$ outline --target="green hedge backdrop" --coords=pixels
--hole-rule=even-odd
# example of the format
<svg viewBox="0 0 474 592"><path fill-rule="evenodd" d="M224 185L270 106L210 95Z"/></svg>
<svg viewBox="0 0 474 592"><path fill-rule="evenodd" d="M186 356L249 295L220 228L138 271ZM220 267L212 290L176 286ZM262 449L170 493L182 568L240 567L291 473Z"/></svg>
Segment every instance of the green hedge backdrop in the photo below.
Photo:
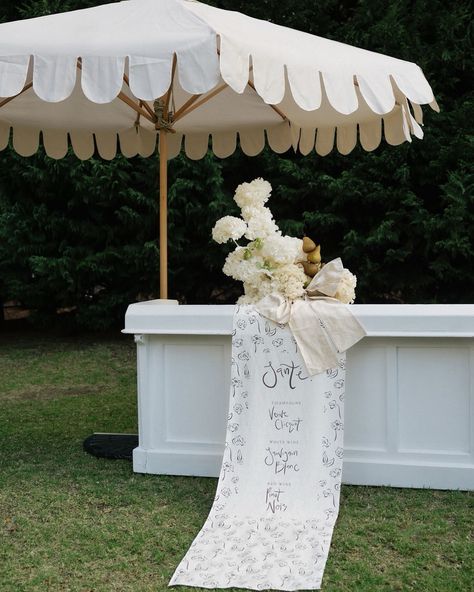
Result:
<svg viewBox="0 0 474 592"><path fill-rule="evenodd" d="M274 185L270 206L283 231L300 237L304 231L321 243L324 260L339 256L358 277L358 303L460 303L473 301L473 136L474 102L472 94L473 27L470 2L353 0L261 0L257 1L215 0L214 5L419 63L432 85L441 108L440 115L425 109L425 139L395 148L382 143L372 154L358 148L347 157L335 153L323 158L313 153L305 158L290 152L279 156L266 151L253 159L239 153L223 161L210 154L197 163L180 156L170 164L170 296L186 303L231 303L240 295L241 287L221 273L226 251L209 239L213 223L222 215L236 213L232 197L236 185L262 175ZM30 321L46 327L58 322L81 328L103 329L120 326L128 302L155 297L158 291L157 208L157 159L117 157L111 164L97 157L82 163L72 154L61 161L50 160L42 151L27 160L8 149L0 154L0 300L14 300L34 311ZM11 20L101 4L91 0L34 0L26 3L0 3L0 20ZM57 309L73 310L70 314L57 316Z"/></svg>

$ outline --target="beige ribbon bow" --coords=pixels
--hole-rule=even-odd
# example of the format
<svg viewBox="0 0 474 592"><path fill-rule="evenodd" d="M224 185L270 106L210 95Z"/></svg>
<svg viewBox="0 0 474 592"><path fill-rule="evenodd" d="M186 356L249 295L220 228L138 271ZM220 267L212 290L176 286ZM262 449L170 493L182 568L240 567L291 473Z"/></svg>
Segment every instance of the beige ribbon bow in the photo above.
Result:
<svg viewBox="0 0 474 592"><path fill-rule="evenodd" d="M265 317L280 324L288 324L293 334L310 375L315 375L338 365L337 353L344 352L366 335L366 331L347 306L334 297L337 291L344 269L341 259L337 258L326 264L315 276L306 289L304 299L291 301L279 294L274 293L262 299L254 306Z"/></svg>

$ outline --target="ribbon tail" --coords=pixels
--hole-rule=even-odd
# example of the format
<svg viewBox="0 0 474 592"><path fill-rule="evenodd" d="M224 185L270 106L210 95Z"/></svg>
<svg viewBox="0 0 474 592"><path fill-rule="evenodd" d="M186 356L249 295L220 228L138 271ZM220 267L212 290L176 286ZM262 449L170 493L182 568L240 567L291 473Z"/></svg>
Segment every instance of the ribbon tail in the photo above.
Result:
<svg viewBox="0 0 474 592"><path fill-rule="evenodd" d="M367 334L364 328L355 316L350 312L349 306L332 299L319 299L309 303L311 307L322 323L335 347L338 353L344 352L350 348Z"/></svg>
<svg viewBox="0 0 474 592"><path fill-rule="evenodd" d="M308 371L311 376L323 372L328 369L337 366L338 360L334 346L324 327L307 301L296 301L293 304L289 326L294 336Z"/></svg>

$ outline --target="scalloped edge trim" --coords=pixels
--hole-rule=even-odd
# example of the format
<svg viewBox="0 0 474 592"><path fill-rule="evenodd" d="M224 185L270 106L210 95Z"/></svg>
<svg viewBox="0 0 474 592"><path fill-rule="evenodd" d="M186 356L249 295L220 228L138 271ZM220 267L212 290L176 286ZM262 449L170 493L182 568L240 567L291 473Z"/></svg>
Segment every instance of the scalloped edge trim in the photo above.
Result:
<svg viewBox="0 0 474 592"><path fill-rule="evenodd" d="M335 149L344 156L348 154L359 144L366 152L374 151L384 138L389 145L398 145L406 141L411 142L413 136L422 139L423 133L420 125L406 104L391 113L366 123L355 123L350 125L302 129L285 121L272 127L231 132L213 132L197 134L168 134L168 151L170 159L175 157L183 150L190 159L199 160L205 156L209 149L219 158L225 158L232 155L238 147L248 156L256 156L268 145L275 153L284 153L292 148L304 155L314 152L320 156L328 155ZM40 136L47 155L55 159L63 159L71 146L78 159L87 160L97 153L104 160L111 160L120 152L127 158L138 156L149 157L157 152L158 134L152 130L131 128L120 132L101 132L44 130L19 127L13 127L9 124L0 122L0 150L6 149L10 142L17 153L23 156L30 156L36 153L40 144Z"/></svg>

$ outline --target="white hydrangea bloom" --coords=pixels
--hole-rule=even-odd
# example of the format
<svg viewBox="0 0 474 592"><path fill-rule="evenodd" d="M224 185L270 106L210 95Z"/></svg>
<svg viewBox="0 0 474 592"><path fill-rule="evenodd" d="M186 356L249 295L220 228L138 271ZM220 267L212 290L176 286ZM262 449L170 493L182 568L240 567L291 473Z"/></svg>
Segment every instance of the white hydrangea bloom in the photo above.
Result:
<svg viewBox="0 0 474 592"><path fill-rule="evenodd" d="M356 276L351 273L348 269L344 268L343 271L343 275L338 286L335 296L337 299L346 304L352 304L355 299L355 288L357 284L357 280Z"/></svg>
<svg viewBox="0 0 474 592"><path fill-rule="evenodd" d="M295 300L302 297L305 291L304 285L307 279L305 272L301 266L290 263L276 269L273 273L273 281L274 291L281 294L290 300Z"/></svg>
<svg viewBox="0 0 474 592"><path fill-rule="evenodd" d="M238 299L237 304L251 304L259 301L260 299L259 290L258 286L251 282L244 282L243 286L244 290L244 294Z"/></svg>
<svg viewBox="0 0 474 592"><path fill-rule="evenodd" d="M253 281L257 283L268 274L268 270L262 269L264 263L263 259L258 255L249 257L249 259L245 258L246 249L242 247L238 247L235 251L231 252L227 257L223 268L223 272L234 279L244 282L249 282Z"/></svg>
<svg viewBox="0 0 474 592"><path fill-rule="evenodd" d="M247 303L253 303L258 301L275 291L271 276L267 273L260 273L260 274L251 278L246 282L244 282L244 290L247 297Z"/></svg>
<svg viewBox="0 0 474 592"><path fill-rule="evenodd" d="M259 207L253 206L245 206L241 208L241 214L243 219L248 223L251 219L261 217L259 216L265 215L265 211L270 212L270 217L271 215L270 209L263 206L257 206Z"/></svg>
<svg viewBox="0 0 474 592"><path fill-rule="evenodd" d="M268 208L261 208L256 216L253 216L247 220L247 230L245 233L246 238L250 240L254 240L258 238L262 239L273 234L280 234L281 232L273 219L271 212Z"/></svg>
<svg viewBox="0 0 474 592"><path fill-rule="evenodd" d="M233 240L235 241L241 238L247 232L247 225L242 219L232 216L226 216L217 221L212 231L212 236L214 241L220 244Z"/></svg>
<svg viewBox="0 0 474 592"><path fill-rule="evenodd" d="M260 207L264 205L268 200L271 194L271 184L261 178L258 178L249 183L243 183L237 187L235 194L234 199L239 207L242 208L247 206Z"/></svg>
<svg viewBox="0 0 474 592"><path fill-rule="evenodd" d="M283 236L274 234L266 237L263 241L261 252L262 257L269 260L276 265L285 265L292 264L302 258L304 254L302 248L303 241L300 239L288 236Z"/></svg>

